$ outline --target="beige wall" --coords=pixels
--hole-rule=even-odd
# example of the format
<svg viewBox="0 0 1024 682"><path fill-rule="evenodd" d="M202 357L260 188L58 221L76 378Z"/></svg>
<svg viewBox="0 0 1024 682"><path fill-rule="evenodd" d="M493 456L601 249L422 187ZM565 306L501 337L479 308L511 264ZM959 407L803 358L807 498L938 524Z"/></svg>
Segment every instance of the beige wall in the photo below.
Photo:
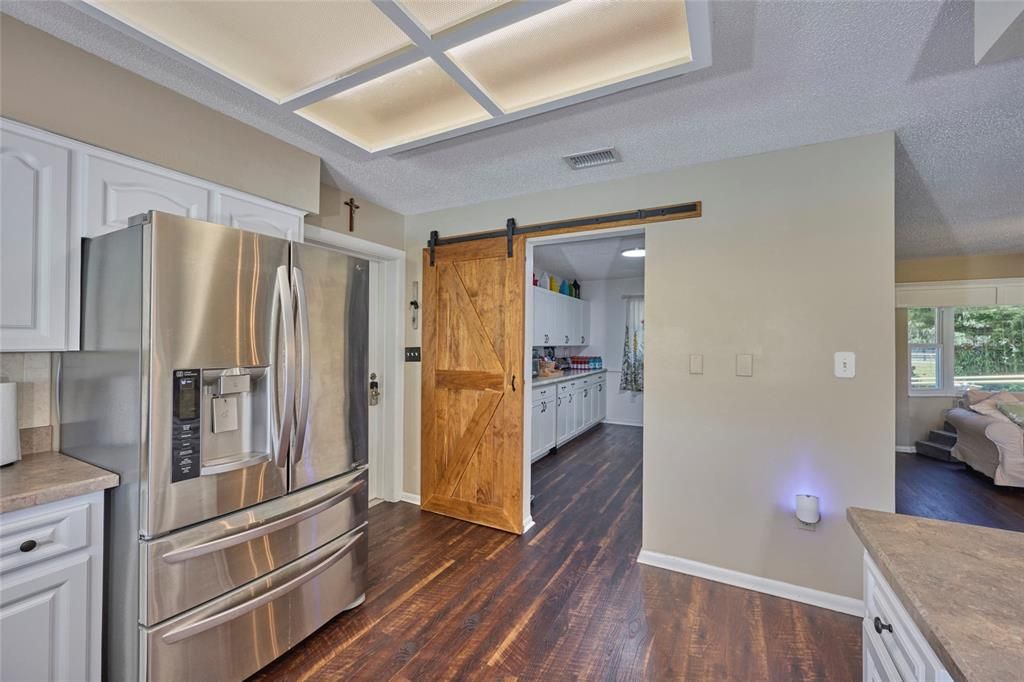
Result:
<svg viewBox="0 0 1024 682"><path fill-rule="evenodd" d="M319 158L51 36L5 15L0 20L0 115L33 126L314 213L318 210L320 170Z"/></svg>
<svg viewBox="0 0 1024 682"><path fill-rule="evenodd" d="M991 279L1015 277L1024 277L1024 252L1016 253L963 256L901 260L896 262L896 275L895 279L897 283L965 280L976 279Z"/></svg>
<svg viewBox="0 0 1024 682"><path fill-rule="evenodd" d="M404 216L360 198L356 197L356 204L360 207L355 213L355 228L351 235L398 249L404 249ZM307 216L306 223L335 231L348 234L349 224L349 207L343 204L353 194L323 183L320 187L319 214Z"/></svg>
<svg viewBox="0 0 1024 682"><path fill-rule="evenodd" d="M421 280L420 253L431 228L447 235L499 227L512 215L520 224L702 199L705 216L696 220L654 224L647 229L647 364L643 544L646 549L852 597L861 595L861 547L844 520L845 507L855 505L887 510L893 509L894 375L894 203L893 134L865 137L407 217L408 282ZM418 491L420 366L407 364L405 488ZM793 494L810 491L822 496L825 518L816 532L798 531L792 512ZM857 379L843 381L832 377L832 352L857 351ZM734 353L755 354L755 377L733 377ZM689 352L705 354L705 375L688 375L686 358ZM407 329L407 345L420 344L420 332Z"/></svg>
<svg viewBox="0 0 1024 682"><path fill-rule="evenodd" d="M56 423L52 393L52 364L56 355L46 352L25 353L17 352L0 353L0 382L12 382L17 384L17 422L21 437L21 451L23 455L35 452L50 450L54 444L54 430L51 425Z"/></svg>

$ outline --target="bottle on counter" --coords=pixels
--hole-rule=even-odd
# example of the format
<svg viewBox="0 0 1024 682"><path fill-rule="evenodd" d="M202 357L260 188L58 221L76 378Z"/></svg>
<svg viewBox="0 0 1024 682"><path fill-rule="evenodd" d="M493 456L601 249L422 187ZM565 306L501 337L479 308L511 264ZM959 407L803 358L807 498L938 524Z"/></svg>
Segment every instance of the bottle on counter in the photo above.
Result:
<svg viewBox="0 0 1024 682"><path fill-rule="evenodd" d="M574 279L570 286L571 286L571 294L573 297L578 299L581 298L581 290L580 286L579 281Z"/></svg>

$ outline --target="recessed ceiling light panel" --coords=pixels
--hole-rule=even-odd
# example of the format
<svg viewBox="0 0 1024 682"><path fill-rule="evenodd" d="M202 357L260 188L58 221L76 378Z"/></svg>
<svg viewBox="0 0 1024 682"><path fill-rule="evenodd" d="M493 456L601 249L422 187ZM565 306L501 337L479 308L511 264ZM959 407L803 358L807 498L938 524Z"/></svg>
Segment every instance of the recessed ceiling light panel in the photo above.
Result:
<svg viewBox="0 0 1024 682"><path fill-rule="evenodd" d="M357 69L412 44L410 39L368 0L354 0L319 2L228 2L213 0L184 1L166 0L93 0L96 7L143 33L271 99L279 101L311 86Z"/></svg>
<svg viewBox="0 0 1024 682"><path fill-rule="evenodd" d="M371 152L381 150L488 119L491 115L484 109L432 60L425 59L298 110L300 115Z"/></svg>
<svg viewBox="0 0 1024 682"><path fill-rule="evenodd" d="M685 6L681 0L649 0L638 2L603 0L571 0L561 5L453 48L446 53L506 112L516 111L690 62L692 57Z"/></svg>
<svg viewBox="0 0 1024 682"><path fill-rule="evenodd" d="M434 35L507 4L511 0L400 0L399 4L403 6L428 34Z"/></svg>
<svg viewBox="0 0 1024 682"><path fill-rule="evenodd" d="M621 254L623 257L630 258L645 258L645 248L640 247L638 248L633 248L622 251Z"/></svg>

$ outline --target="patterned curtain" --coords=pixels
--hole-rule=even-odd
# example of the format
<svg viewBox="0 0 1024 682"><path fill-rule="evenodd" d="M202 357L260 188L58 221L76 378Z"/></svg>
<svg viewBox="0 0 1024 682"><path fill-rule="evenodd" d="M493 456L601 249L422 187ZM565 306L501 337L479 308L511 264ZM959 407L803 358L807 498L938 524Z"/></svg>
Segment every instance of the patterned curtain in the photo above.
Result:
<svg viewBox="0 0 1024 682"><path fill-rule="evenodd" d="M644 352L644 296L627 296L626 301L626 320L620 389L635 392L643 392Z"/></svg>

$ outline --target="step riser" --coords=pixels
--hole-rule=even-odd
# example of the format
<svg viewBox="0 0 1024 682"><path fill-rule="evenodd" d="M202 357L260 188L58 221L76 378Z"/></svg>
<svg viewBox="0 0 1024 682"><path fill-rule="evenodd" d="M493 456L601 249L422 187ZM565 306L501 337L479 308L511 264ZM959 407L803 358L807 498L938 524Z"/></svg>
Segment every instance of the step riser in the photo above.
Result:
<svg viewBox="0 0 1024 682"><path fill-rule="evenodd" d="M950 446L951 447L956 444L957 439L956 434L942 431L931 431L929 435L928 441Z"/></svg>
<svg viewBox="0 0 1024 682"><path fill-rule="evenodd" d="M917 454L943 461L951 462L956 460L951 456L949 447L944 447L939 444L922 441L918 441L915 446Z"/></svg>

